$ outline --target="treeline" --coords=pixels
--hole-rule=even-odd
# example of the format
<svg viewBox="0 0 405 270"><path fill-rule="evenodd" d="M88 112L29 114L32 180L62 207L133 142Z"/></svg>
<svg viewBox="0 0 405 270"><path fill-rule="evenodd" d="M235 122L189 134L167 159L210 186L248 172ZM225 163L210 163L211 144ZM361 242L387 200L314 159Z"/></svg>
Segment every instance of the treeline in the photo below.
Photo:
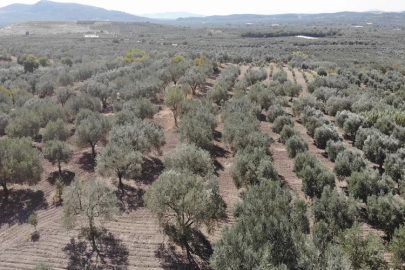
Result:
<svg viewBox="0 0 405 270"><path fill-rule="evenodd" d="M340 36L343 34L340 31L336 30L331 30L327 32L325 32L318 30L311 30L307 31L303 30L305 31L288 31L266 32L252 32L252 31L242 34L241 37L246 38L265 38L282 37L286 37L302 35L312 37L332 37L337 35Z"/></svg>

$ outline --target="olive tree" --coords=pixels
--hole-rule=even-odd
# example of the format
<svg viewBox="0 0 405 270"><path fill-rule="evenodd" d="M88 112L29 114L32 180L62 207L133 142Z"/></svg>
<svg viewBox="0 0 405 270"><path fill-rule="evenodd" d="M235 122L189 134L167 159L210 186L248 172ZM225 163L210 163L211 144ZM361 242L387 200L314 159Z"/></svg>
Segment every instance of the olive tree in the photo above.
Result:
<svg viewBox="0 0 405 270"><path fill-rule="evenodd" d="M67 87L63 87L61 88L60 88L55 91L56 97L59 103L61 103L62 107L64 106L69 99L75 95L75 91L71 88Z"/></svg>
<svg viewBox="0 0 405 270"><path fill-rule="evenodd" d="M192 254L194 251L189 243L194 232L205 225L209 232L213 229L215 224L219 221L225 218L225 203L219 193L219 187L215 179L208 179L204 180L201 176L196 175L186 171L178 172L173 170L169 170L162 173L159 177L146 192L144 198L146 205L158 218L160 225L173 242L186 249L188 259L192 261Z"/></svg>
<svg viewBox="0 0 405 270"><path fill-rule="evenodd" d="M123 104L122 111L125 111L133 113L135 117L140 118L138 119L152 118L157 111L157 109L155 105L153 105L149 99L131 99Z"/></svg>
<svg viewBox="0 0 405 270"><path fill-rule="evenodd" d="M168 89L165 93L164 100L165 105L171 109L173 113L175 122L175 126L178 127L177 119L180 111L181 102L185 99L183 92L177 87L173 87Z"/></svg>
<svg viewBox="0 0 405 270"><path fill-rule="evenodd" d="M123 177L135 177L139 175L141 171L143 161L141 152L137 151L130 147L123 145L118 144L114 142L109 142L101 151L97 157L97 166L96 171L102 176L113 176L118 177L119 182L118 187L124 195L124 186L122 181Z"/></svg>
<svg viewBox="0 0 405 270"><path fill-rule="evenodd" d="M281 143L285 144L289 138L290 138L294 136L300 136L299 131L288 125L287 125L285 126L284 126L280 134L280 139L279 139Z"/></svg>
<svg viewBox="0 0 405 270"><path fill-rule="evenodd" d="M347 148L341 141L337 141L329 140L327 143L327 145L325 151L327 153L328 157L329 160L333 162L335 161L339 153L340 153L347 149Z"/></svg>
<svg viewBox="0 0 405 270"><path fill-rule="evenodd" d="M39 151L31 146L31 141L27 138L8 138L0 141L0 184L3 188L4 196L4 203L8 203L9 192L8 185L13 184L25 184L34 185L40 181L42 170L42 163L41 165L42 158Z"/></svg>
<svg viewBox="0 0 405 270"><path fill-rule="evenodd" d="M162 128L152 123L145 122L138 120L133 123L123 125L114 127L110 133L110 142L114 143L123 147L131 148L142 153L142 154L146 154L155 149L159 154L161 152L161 148L165 143L165 137Z"/></svg>
<svg viewBox="0 0 405 270"><path fill-rule="evenodd" d="M92 252L89 257L95 252L99 253L96 244L96 239L99 234L97 226L113 219L115 215L119 213L117 197L115 195L106 184L99 180L92 180L86 181L76 178L66 190L63 195L62 224L68 230L74 229L80 220L80 225L81 235L86 237L92 246Z"/></svg>
<svg viewBox="0 0 405 270"><path fill-rule="evenodd" d="M0 135L4 135L5 131L5 129L7 126L10 120L10 116L7 114L0 111Z"/></svg>
<svg viewBox="0 0 405 270"><path fill-rule="evenodd" d="M388 265L384 260L382 251L383 249L383 244L381 238L376 234L372 232L365 234L362 230L359 224L356 222L352 228L348 229L341 234L338 239L340 245L344 251L348 256L352 264L353 269L375 269L384 270L388 269Z"/></svg>
<svg viewBox="0 0 405 270"><path fill-rule="evenodd" d="M54 122L49 122L46 126L42 133L42 141L45 142L52 140L66 141L69 136L71 135L71 131L69 128L62 119L59 119Z"/></svg>
<svg viewBox="0 0 405 270"><path fill-rule="evenodd" d="M110 128L110 124L108 119L104 116L103 116L98 113L94 113L87 118L81 121L76 127L75 137L76 141L79 146L84 146L90 144L92 150L92 154L95 159L96 156L95 147L98 141L105 139Z"/></svg>
<svg viewBox="0 0 405 270"><path fill-rule="evenodd" d="M405 243L405 225L401 225L396 229L395 230L392 238L389 245L389 249L393 254L391 258L394 264L395 269L401 269L402 266L405 261L405 245L402 243Z"/></svg>
<svg viewBox="0 0 405 270"><path fill-rule="evenodd" d="M10 115L12 120L7 126L5 130L7 135L10 137L28 137L35 138L38 134L39 130L41 126L41 121L38 115L26 109L21 109L17 111Z"/></svg>
<svg viewBox="0 0 405 270"><path fill-rule="evenodd" d="M360 152L353 150L349 149L345 149L347 150L344 150L338 154L335 160L334 171L335 172L337 176L341 176L348 177L354 172L359 172L363 170L367 167L367 162L363 157Z"/></svg>
<svg viewBox="0 0 405 270"><path fill-rule="evenodd" d="M387 155L387 154L396 152L400 147L400 145L398 141L389 137L386 135L369 135L364 142L363 150L365 155L369 160L378 164L381 169Z"/></svg>
<svg viewBox="0 0 405 270"><path fill-rule="evenodd" d="M208 151L202 149L193 144L180 144L175 149L164 156L164 165L167 170L184 171L189 171L202 177L205 177L214 174L214 167L213 162Z"/></svg>
<svg viewBox="0 0 405 270"><path fill-rule="evenodd" d="M46 159L52 163L53 165L56 164L58 165L59 173L60 177L62 175L61 164L62 162L67 163L68 163L72 156L72 151L66 142L58 140L50 140L46 142L45 147L44 155Z"/></svg>
<svg viewBox="0 0 405 270"><path fill-rule="evenodd" d="M290 158L294 158L298 153L302 153L303 152L308 151L308 144L302 137L298 135L295 135L291 137L286 141L287 151L287 153Z"/></svg>
<svg viewBox="0 0 405 270"><path fill-rule="evenodd" d="M186 141L204 149L207 149L211 146L213 137L213 133L217 125L217 118L207 109L203 107L199 107L194 112L190 112L182 116L181 123L179 128L180 136L180 140L183 141L188 140Z"/></svg>
<svg viewBox="0 0 405 270"><path fill-rule="evenodd" d="M390 239L396 230L399 226L404 224L405 206L403 202L391 194L386 195L374 195L367 197L367 210L368 218L371 223L376 225L384 230L384 231Z"/></svg>
<svg viewBox="0 0 405 270"><path fill-rule="evenodd" d="M326 185L323 190L322 195L318 198L314 198L313 207L315 222L317 222L320 220L324 220L328 224L329 228L334 236L338 235L340 231L351 228L353 224L359 216L361 207L361 203L352 197L347 198L344 193L340 192L339 193L336 189L332 189Z"/></svg>
<svg viewBox="0 0 405 270"><path fill-rule="evenodd" d="M290 116L278 116L274 121L272 126L272 130L276 133L280 133L282 131L283 127L288 125L289 126L293 127L294 125L293 121L292 121Z"/></svg>
<svg viewBox="0 0 405 270"><path fill-rule="evenodd" d="M268 108L266 118L268 122L273 123L277 117L282 116L286 114L284 109L282 106L278 105L272 105Z"/></svg>
<svg viewBox="0 0 405 270"><path fill-rule="evenodd" d="M314 135L314 139L315 143L318 148L325 149L328 141L330 140L334 141L338 141L339 139L339 135L336 129L333 125L325 125L315 128Z"/></svg>

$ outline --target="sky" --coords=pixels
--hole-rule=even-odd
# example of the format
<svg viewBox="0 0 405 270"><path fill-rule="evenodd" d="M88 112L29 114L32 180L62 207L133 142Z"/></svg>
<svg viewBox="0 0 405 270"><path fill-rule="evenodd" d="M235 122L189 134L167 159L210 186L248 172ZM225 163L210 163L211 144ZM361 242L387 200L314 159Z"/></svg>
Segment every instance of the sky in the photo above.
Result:
<svg viewBox="0 0 405 270"><path fill-rule="evenodd" d="M201 1L179 0L150 0L144 1L112 0L53 0L56 2L72 2L104 8L110 10L118 10L137 15L144 14L171 12L187 12L204 15L217 15L240 14L270 14L293 13L326 13L344 11L368 11L372 10L391 11L405 11L405 0L340 0L336 1L314 0L290 0L286 1L254 0L205 0ZM38 0L0 0L0 8L14 3L31 4L38 2Z"/></svg>

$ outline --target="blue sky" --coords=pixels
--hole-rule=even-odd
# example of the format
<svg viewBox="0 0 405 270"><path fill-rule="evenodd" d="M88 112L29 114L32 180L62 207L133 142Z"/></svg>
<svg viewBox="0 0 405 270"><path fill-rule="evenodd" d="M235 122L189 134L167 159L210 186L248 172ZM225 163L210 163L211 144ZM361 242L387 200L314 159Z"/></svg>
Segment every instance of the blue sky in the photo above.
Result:
<svg viewBox="0 0 405 270"><path fill-rule="evenodd" d="M118 10L133 14L157 13L182 11L205 15L219 15L249 13L258 14L302 13L326 13L342 11L368 11L372 10L395 11L405 11L405 0L342 0L336 1L314 0L293 0L285 1L253 0L231 0L207 0L201 1L179 0L150 0L146 1L110 0L53 0L56 2L72 2L100 7L111 10ZM6 6L15 3L33 4L39 0L0 0L0 7Z"/></svg>

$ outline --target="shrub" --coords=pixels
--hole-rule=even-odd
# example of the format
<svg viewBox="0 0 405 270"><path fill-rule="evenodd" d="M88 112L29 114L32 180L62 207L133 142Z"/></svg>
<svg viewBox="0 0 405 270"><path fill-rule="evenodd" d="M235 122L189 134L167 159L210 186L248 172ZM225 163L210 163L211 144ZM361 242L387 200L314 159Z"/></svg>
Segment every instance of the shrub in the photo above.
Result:
<svg viewBox="0 0 405 270"><path fill-rule="evenodd" d="M391 258L394 264L394 269L401 269L402 266L405 261L405 245L402 243L405 243L405 225L401 225L396 229L395 230L392 238L389 245L389 249L393 254Z"/></svg>
<svg viewBox="0 0 405 270"><path fill-rule="evenodd" d="M348 149L346 149L339 153L336 158L334 168L334 172L339 176L343 176L347 177L349 176L354 172L359 172L363 170L367 167L367 162L363 157L360 152L354 150Z"/></svg>
<svg viewBox="0 0 405 270"><path fill-rule="evenodd" d="M276 133L280 133L282 130L284 126L289 126L293 127L294 125L293 120L292 122L291 117L287 116L280 116L276 118L272 126L272 130Z"/></svg>
<svg viewBox="0 0 405 270"><path fill-rule="evenodd" d="M10 116L2 112L0 112L0 135L4 135L5 134L5 130L10 120Z"/></svg>
<svg viewBox="0 0 405 270"><path fill-rule="evenodd" d="M368 196L375 195L382 193L386 193L394 189L394 182L389 182L387 178L382 179L377 170L366 169L360 172L353 172L348 181L348 186L349 194L356 198L359 198L366 202Z"/></svg>
<svg viewBox="0 0 405 270"><path fill-rule="evenodd" d="M341 141L337 141L329 140L327 143L327 144L325 152L327 153L328 157L329 160L333 162L335 161L339 153L347 149L347 148Z"/></svg>
<svg viewBox="0 0 405 270"><path fill-rule="evenodd" d="M59 119L54 122L49 122L46 126L42 133L42 141L45 142L52 140L55 140L66 141L69 136L71 135L71 131L61 118Z"/></svg>
<svg viewBox="0 0 405 270"><path fill-rule="evenodd" d="M286 143L288 139L294 136L299 136L299 132L297 130L290 126L286 125L287 126L284 126L280 134L280 142L284 144Z"/></svg>
<svg viewBox="0 0 405 270"><path fill-rule="evenodd" d="M325 124L315 129L314 134L314 141L318 148L325 149L328 141L330 140L334 141L338 141L339 139L339 135L337 131L333 125L325 125Z"/></svg>
<svg viewBox="0 0 405 270"><path fill-rule="evenodd" d="M0 112L2 112L8 114L11 110L13 106L13 103L10 97L4 92L0 92Z"/></svg>
<svg viewBox="0 0 405 270"><path fill-rule="evenodd" d="M352 197L346 198L345 194L327 186L323 190L322 195L318 198L314 198L313 207L314 217L316 222L323 220L327 223L333 235L337 235L340 231L351 228L353 224L359 215L361 206L359 201L357 201Z"/></svg>
<svg viewBox="0 0 405 270"><path fill-rule="evenodd" d="M387 174L396 182L400 181L403 177L404 176L405 160L405 149L401 148L395 153L388 154L384 162L385 173Z"/></svg>
<svg viewBox="0 0 405 270"><path fill-rule="evenodd" d="M374 123L374 128L378 129L380 132L386 135L390 136L392 133L396 125L394 120L392 118L385 116L386 117L379 118L375 124Z"/></svg>
<svg viewBox="0 0 405 270"><path fill-rule="evenodd" d="M12 119L5 129L6 133L9 137L28 137L35 138L38 134L41 124L40 119L38 115L26 109L20 109L15 111L10 115Z"/></svg>
<svg viewBox="0 0 405 270"><path fill-rule="evenodd" d="M66 107L71 110L75 113L79 112L80 109L87 109L98 112L101 111L101 106L100 102L97 98L89 96L90 95L81 94L81 95L70 98L66 103Z"/></svg>
<svg viewBox="0 0 405 270"><path fill-rule="evenodd" d="M239 113L233 115L233 117L226 118L224 126L223 136L225 143L229 145L232 151L236 151L241 148L245 147L247 144L247 138L252 132L256 132L260 130L260 122L255 117Z"/></svg>
<svg viewBox="0 0 405 270"><path fill-rule="evenodd" d="M270 179L274 181L279 179L278 176L277 170L271 161L272 161L271 156L268 155L268 149L262 148L248 148L246 149L241 149L237 151L234 161L230 169L230 174L235 185L238 188L245 186L257 184L263 179L259 172L267 172L267 176L269 176L269 171L271 171L272 178ZM265 165L268 168L264 168Z"/></svg>
<svg viewBox="0 0 405 270"><path fill-rule="evenodd" d="M352 100L350 97L345 97L331 96L327 101L325 107L325 112L330 115L335 116L338 111L347 110L351 110Z"/></svg>
<svg viewBox="0 0 405 270"><path fill-rule="evenodd" d="M165 169L169 170L182 171L189 171L193 173L193 174L197 174L203 177L214 174L214 167L213 162L208 151L202 149L192 144L180 144L175 149L164 156L164 161Z"/></svg>
<svg viewBox="0 0 405 270"><path fill-rule="evenodd" d="M368 136L373 135L381 135L381 132L374 128L364 128L360 127L357 132L354 144L358 149L362 150L364 145L364 143Z"/></svg>
<svg viewBox="0 0 405 270"><path fill-rule="evenodd" d="M150 100L146 99L133 99L129 101L128 101L123 104L122 110L124 110L132 112L135 116L136 117L143 120L143 119L148 118L153 118L154 114L158 111L157 110L156 106L151 103Z"/></svg>
<svg viewBox="0 0 405 270"><path fill-rule="evenodd" d="M396 139L400 142L402 146L405 146L405 127L397 126L397 124L392 132L392 138Z"/></svg>
<svg viewBox="0 0 405 270"><path fill-rule="evenodd" d="M389 238L391 238L395 231L399 226L404 224L405 207L403 202L391 195L382 195L378 196L374 195L367 197L367 209L368 219L374 224L383 229Z"/></svg>
<svg viewBox="0 0 405 270"><path fill-rule="evenodd" d="M273 123L277 117L285 115L285 111L284 108L279 105L273 105L268 108L266 118L268 122Z"/></svg>
<svg viewBox="0 0 405 270"><path fill-rule="evenodd" d="M302 153L303 152L308 151L308 144L302 137L298 135L294 135L286 141L287 151L288 155L290 158L294 158L298 153Z"/></svg>
<svg viewBox="0 0 405 270"><path fill-rule="evenodd" d="M363 149L365 157L366 157L371 161L377 163L381 169L387 155L387 154L396 152L400 147L400 145L398 141L389 137L386 135L373 135L368 136L364 143Z"/></svg>

